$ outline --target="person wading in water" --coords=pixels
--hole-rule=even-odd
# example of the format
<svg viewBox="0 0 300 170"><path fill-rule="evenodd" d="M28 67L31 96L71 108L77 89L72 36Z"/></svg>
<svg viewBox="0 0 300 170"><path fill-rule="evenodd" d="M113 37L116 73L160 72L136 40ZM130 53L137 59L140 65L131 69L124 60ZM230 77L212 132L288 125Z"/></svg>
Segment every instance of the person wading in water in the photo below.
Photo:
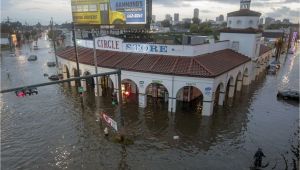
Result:
<svg viewBox="0 0 300 170"><path fill-rule="evenodd" d="M258 148L258 149L255 154L254 156L255 162L254 163L255 167L262 167L262 157L265 157L264 153L263 153L261 148Z"/></svg>

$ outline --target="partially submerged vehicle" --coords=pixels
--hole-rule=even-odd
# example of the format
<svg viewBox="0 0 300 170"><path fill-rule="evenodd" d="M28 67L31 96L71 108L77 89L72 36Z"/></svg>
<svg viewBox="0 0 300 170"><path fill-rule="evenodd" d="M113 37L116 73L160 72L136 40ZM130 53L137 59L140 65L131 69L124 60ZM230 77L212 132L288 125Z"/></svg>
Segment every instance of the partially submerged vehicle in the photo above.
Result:
<svg viewBox="0 0 300 170"><path fill-rule="evenodd" d="M37 56L35 55L30 55L27 60L30 61L36 61L37 60Z"/></svg>
<svg viewBox="0 0 300 170"><path fill-rule="evenodd" d="M299 101L299 91L297 90L293 90L290 89L286 90L278 91L277 96L278 98L287 99L295 100Z"/></svg>
<svg viewBox="0 0 300 170"><path fill-rule="evenodd" d="M56 63L54 62L47 62L47 66L50 67L55 67L56 65Z"/></svg>
<svg viewBox="0 0 300 170"><path fill-rule="evenodd" d="M52 75L47 78L54 81L55 81L59 80L59 76L57 75Z"/></svg>

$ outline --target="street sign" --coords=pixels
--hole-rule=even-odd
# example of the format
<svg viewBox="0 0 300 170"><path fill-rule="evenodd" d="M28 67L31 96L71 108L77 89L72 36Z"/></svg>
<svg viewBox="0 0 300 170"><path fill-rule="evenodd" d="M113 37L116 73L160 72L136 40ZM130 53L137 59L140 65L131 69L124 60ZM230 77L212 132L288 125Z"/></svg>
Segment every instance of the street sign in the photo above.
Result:
<svg viewBox="0 0 300 170"><path fill-rule="evenodd" d="M108 124L114 129L117 131L118 131L117 124L118 123L109 117L109 116L102 112L101 115L104 121Z"/></svg>
<svg viewBox="0 0 300 170"><path fill-rule="evenodd" d="M84 92L84 88L82 87L78 87L78 91L79 93L83 93Z"/></svg>

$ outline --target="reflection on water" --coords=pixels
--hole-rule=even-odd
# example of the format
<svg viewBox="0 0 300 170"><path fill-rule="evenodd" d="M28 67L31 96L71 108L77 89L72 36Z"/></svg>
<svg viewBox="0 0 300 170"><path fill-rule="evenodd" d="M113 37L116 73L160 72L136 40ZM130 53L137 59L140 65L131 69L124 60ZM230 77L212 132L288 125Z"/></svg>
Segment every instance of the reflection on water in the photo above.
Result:
<svg viewBox="0 0 300 170"><path fill-rule="evenodd" d="M177 109L177 113L169 113L165 102L148 96L147 108L143 109L139 108L135 97L129 97L124 103L121 110L116 106L112 105L110 93L102 97L94 97L93 89L80 98L75 87L70 87L69 83L38 88L40 95L18 98L12 93L4 94L1 99L1 161L2 169L140 169L248 169L252 162L252 158L257 147L262 147L271 166L275 166L279 169L284 169L284 162L280 154L284 154L291 161L291 155L285 153L289 151L288 147L298 124L299 103L283 101L276 98L277 88L294 87L299 87L299 56L289 56L285 64L276 76L260 75L251 87L243 87L242 92L237 92L230 106L223 107L215 106L215 114L211 117L202 117L197 110L191 109L190 105L185 103L177 103L184 109ZM55 68L49 68L44 65L47 61L53 59L46 48L48 42L40 40L41 50L29 52L24 46L22 53L37 54L39 60L31 63L27 62L25 54L15 57L11 57L5 52L2 59L2 76L1 82L2 88L6 88L48 81L42 73L56 73ZM99 121L99 112L104 112L118 122L118 126L123 127L123 131L135 141L133 145L125 146L112 142L110 138L105 138L102 131L106 125ZM3 73L8 68L11 74L11 79L7 80ZM179 136L179 140L173 140L174 135Z"/></svg>

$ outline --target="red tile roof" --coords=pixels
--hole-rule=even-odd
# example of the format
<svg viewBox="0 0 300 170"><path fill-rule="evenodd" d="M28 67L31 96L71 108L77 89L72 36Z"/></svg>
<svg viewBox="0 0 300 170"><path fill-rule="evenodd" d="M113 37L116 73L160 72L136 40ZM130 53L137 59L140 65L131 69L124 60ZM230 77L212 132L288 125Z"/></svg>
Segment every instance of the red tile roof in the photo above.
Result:
<svg viewBox="0 0 300 170"><path fill-rule="evenodd" d="M97 50L97 58L98 66L100 67L121 69L131 71L142 72L146 72L160 74L176 75L181 76L204 77L215 77L220 75L232 69L245 63L251 61L248 57L229 49L223 50L194 57L171 56L161 55L130 53L109 51ZM94 65L93 49L84 48L80 47L78 50L78 54L79 62L85 64ZM68 47L63 50L57 52L57 55L62 58L73 61L75 61L75 55L73 47Z"/></svg>
<svg viewBox="0 0 300 170"><path fill-rule="evenodd" d="M260 52L259 56L260 56L272 50L273 49L265 45L261 44L260 47Z"/></svg>
<svg viewBox="0 0 300 170"><path fill-rule="evenodd" d="M231 12L227 14L227 17L238 16L259 16L257 17L261 16L261 13L254 11L252 11L248 9L241 9L238 11Z"/></svg>

